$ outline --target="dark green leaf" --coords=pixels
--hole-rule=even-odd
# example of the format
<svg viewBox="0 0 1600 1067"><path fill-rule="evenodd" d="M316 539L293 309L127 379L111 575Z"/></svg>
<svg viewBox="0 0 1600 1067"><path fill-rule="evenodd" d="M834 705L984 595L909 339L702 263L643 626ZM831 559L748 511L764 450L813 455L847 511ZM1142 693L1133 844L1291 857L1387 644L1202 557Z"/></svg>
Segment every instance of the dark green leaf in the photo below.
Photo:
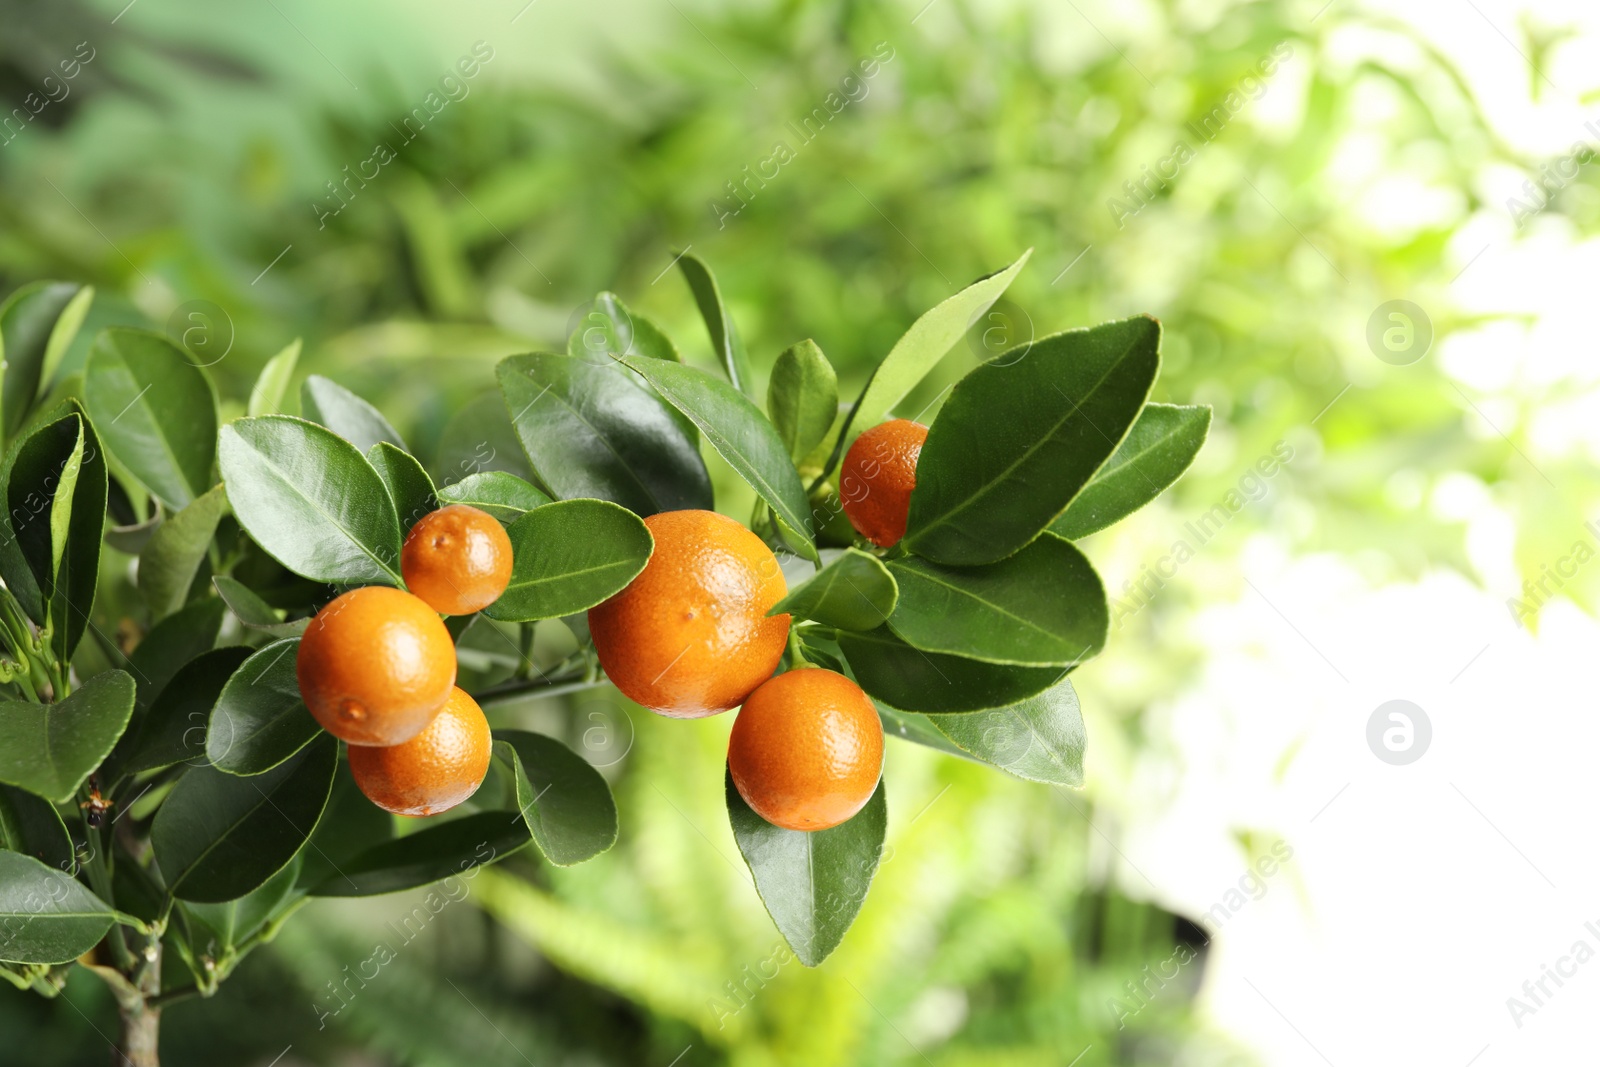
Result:
<svg viewBox="0 0 1600 1067"><path fill-rule="evenodd" d="M220 466L235 515L255 542L292 571L312 580L353 584L373 582L398 585L401 537L394 505L381 478L354 446L325 428L288 416L262 416L234 421L221 430Z"/></svg>
<svg viewBox="0 0 1600 1067"><path fill-rule="evenodd" d="M874 702L886 736L908 741L969 760L976 759L971 754L963 750L934 726L935 720L950 716L929 716L918 713L897 711L879 702Z"/></svg>
<svg viewBox="0 0 1600 1067"><path fill-rule="evenodd" d="M366 457L385 483L395 507L403 540L405 535L416 522L440 506L432 481L419 462L408 453L388 442L380 442L368 450Z"/></svg>
<svg viewBox="0 0 1600 1067"><path fill-rule="evenodd" d="M441 435L432 472L436 485L442 490L472 474L495 471L502 471L530 481L536 478L509 417L505 400L497 388L472 400L448 421Z"/></svg>
<svg viewBox="0 0 1600 1067"><path fill-rule="evenodd" d="M213 583L220 597L245 626L275 637L295 637L303 633L310 621L309 617L301 618L287 622L283 621L283 611L272 607L247 586L232 577L218 576L213 579Z"/></svg>
<svg viewBox="0 0 1600 1067"><path fill-rule="evenodd" d="M326 735L288 762L262 775L243 779L205 766L187 771L159 809L151 832L157 862L171 892L182 900L213 903L237 899L259 887L290 862L314 830L328 798L337 761L337 743Z"/></svg>
<svg viewBox="0 0 1600 1067"><path fill-rule="evenodd" d="M151 608L152 617L159 620L183 606L200 564L205 560L218 523L227 509L228 503L224 487L219 485L206 492L161 525L139 557L138 586Z"/></svg>
<svg viewBox="0 0 1600 1067"><path fill-rule="evenodd" d="M487 512L506 524L514 522L528 512L550 502L550 498L527 481L506 472L490 471L468 476L453 484L440 489L438 495L441 504L465 504Z"/></svg>
<svg viewBox="0 0 1600 1067"><path fill-rule="evenodd" d="M514 769L517 804L540 851L553 865L568 866L583 862L611 848L618 835L618 815L609 787L596 769L560 742L544 735L516 730L498 730L494 733L496 755Z"/></svg>
<svg viewBox="0 0 1600 1067"><path fill-rule="evenodd" d="M788 348L779 355L769 381L767 405L771 420L792 459L798 464L824 439L838 414L838 389L835 370L815 342L807 339Z"/></svg>
<svg viewBox="0 0 1600 1067"><path fill-rule="evenodd" d="M82 459L71 491L70 520L63 537L60 525L61 492L52 513L53 545L58 561L50 609L53 629L52 646L59 662L69 662L89 622L97 587L108 500L108 466L100 440L87 415L73 399L68 401L55 410L76 415L82 423L83 441ZM61 489L64 493L68 479L63 476Z"/></svg>
<svg viewBox="0 0 1600 1067"><path fill-rule="evenodd" d="M36 704L25 701L11 701L0 704L0 782L15 785L57 803L70 802L85 779L109 755L129 722L134 706L134 679L120 671L109 671L93 676L64 700L54 704Z"/></svg>
<svg viewBox="0 0 1600 1067"><path fill-rule="evenodd" d="M614 501L640 515L683 509L709 509L713 505L710 479L696 444L686 435L671 407L617 365L596 366L562 355L535 354L508 358L498 365L497 373L512 422L541 483L559 499L587 497Z"/></svg>
<svg viewBox="0 0 1600 1067"><path fill-rule="evenodd" d="M1062 512L1117 446L1136 419L1157 373L1160 326L1153 318L1135 318L1042 338L1019 358L1000 357L975 369L954 387L921 448L904 546L917 554L951 565L994 563L1027 544Z"/></svg>
<svg viewBox="0 0 1600 1067"><path fill-rule="evenodd" d="M301 341L297 338L266 363L253 386L248 400L247 415L252 416L277 413L281 406L289 384L292 379L301 350Z"/></svg>
<svg viewBox="0 0 1600 1067"><path fill-rule="evenodd" d="M635 354L681 363L681 358L675 346L659 327L647 317L632 311L613 293L602 292L596 296L591 309L578 324L568 339L568 354L599 365L616 356Z"/></svg>
<svg viewBox="0 0 1600 1067"><path fill-rule="evenodd" d="M653 538L644 523L629 510L607 501L578 499L555 502L527 513L508 529L514 552L513 575L504 593L483 612L500 621L526 621L561 617L591 608L623 589L644 569L653 549Z"/></svg>
<svg viewBox="0 0 1600 1067"><path fill-rule="evenodd" d="M810 510L805 488L782 440L762 412L744 396L719 379L689 366L629 355L619 361L644 377L665 399L695 423L710 444L804 542L805 555L812 556Z"/></svg>
<svg viewBox="0 0 1600 1067"><path fill-rule="evenodd" d="M387 442L404 451L405 445L399 434L373 405L344 387L324 377L312 375L301 384L301 417L326 427L347 440L364 454L381 442Z"/></svg>
<svg viewBox="0 0 1600 1067"><path fill-rule="evenodd" d="M196 948L215 959L237 946L267 922L289 899L294 890L301 867L301 855L297 857L261 886L240 898L222 903L181 903L191 922L191 940L197 942Z"/></svg>
<svg viewBox="0 0 1600 1067"><path fill-rule="evenodd" d="M335 876L358 855L391 839L393 835L394 817L371 802L361 791L348 769L347 759L341 757L342 770L336 772L332 793L323 818L301 854L302 863L297 882L300 888L309 889Z"/></svg>
<svg viewBox="0 0 1600 1067"><path fill-rule="evenodd" d="M0 851L0 961L39 964L62 964L72 962L99 942L114 922L114 910L67 873L18 852Z"/></svg>
<svg viewBox="0 0 1600 1067"><path fill-rule="evenodd" d="M41 281L17 288L0 306L0 356L3 360L3 376L0 380L0 430L8 441L22 427L24 418L75 336L92 299L94 289L74 283Z"/></svg>
<svg viewBox="0 0 1600 1067"><path fill-rule="evenodd" d="M33 793L8 785L0 785L0 848L25 854L54 868L70 873L75 871L76 859L72 841L59 813L51 803Z"/></svg>
<svg viewBox="0 0 1600 1067"><path fill-rule="evenodd" d="M1211 419L1210 407L1147 404L1119 447L1050 527L1053 532L1070 539L1077 539L1106 528L1149 503L1185 473L1205 441Z"/></svg>
<svg viewBox="0 0 1600 1067"><path fill-rule="evenodd" d="M143 717L133 754L118 769L119 773L134 774L187 761L205 762L207 729L213 709L227 682L253 653L249 648L237 646L206 651L184 665L155 699Z"/></svg>
<svg viewBox="0 0 1600 1067"><path fill-rule="evenodd" d="M769 611L769 615L788 614L847 630L867 631L882 625L895 610L898 595L895 579L880 561L870 554L850 547L821 571L791 591Z"/></svg>
<svg viewBox="0 0 1600 1067"><path fill-rule="evenodd" d="M85 399L96 428L118 460L172 511L179 511L211 486L217 438L217 400L207 375L166 338L150 332L117 327L102 331L91 348L86 368Z"/></svg>
<svg viewBox="0 0 1600 1067"><path fill-rule="evenodd" d="M243 776L259 775L273 769L308 745L322 730L301 699L296 673L298 637L272 643L255 652L229 679L215 703L209 719L205 748L210 763L220 771Z"/></svg>
<svg viewBox="0 0 1600 1067"><path fill-rule="evenodd" d="M907 555L888 564L901 594L888 628L915 648L999 663L1026 666L1071 666L1098 654L1106 639L1109 617L1103 585L1087 559L1071 543L1048 533L1004 560L981 567L950 567Z"/></svg>
<svg viewBox="0 0 1600 1067"><path fill-rule="evenodd" d="M414 833L376 846L357 856L312 890L313 896L367 896L397 892L460 875L471 878L470 870L499 861L530 843L531 837L527 824L517 812L487 811L430 825Z"/></svg>
<svg viewBox="0 0 1600 1067"><path fill-rule="evenodd" d="M926 713L969 712L1006 706L1047 689L1065 675L1065 669L1007 666L915 649L884 628L866 634L839 632L838 642L858 683L871 696L896 709Z"/></svg>
<svg viewBox="0 0 1600 1067"><path fill-rule="evenodd" d="M930 716L928 720L935 728L971 754L1018 777L1037 782L1075 787L1084 785L1083 762L1087 736L1075 690L1069 680L1065 679L1042 693L1006 707L974 713Z"/></svg>
<svg viewBox="0 0 1600 1067"><path fill-rule="evenodd" d="M749 397L754 397L754 385L745 350L730 312L725 306L717 283L709 267L702 260L684 251L677 260L694 297L710 336L712 347L734 387Z"/></svg>
<svg viewBox="0 0 1600 1067"><path fill-rule="evenodd" d="M0 573L28 616L43 626L65 543L62 538L69 527L77 480L84 470L84 421L75 413L37 427L12 446L0 477L4 484L7 510L3 520L7 535L0 544Z"/></svg>
<svg viewBox="0 0 1600 1067"><path fill-rule="evenodd" d="M725 779L726 799L734 837L754 877L758 893L784 939L805 966L817 966L837 947L862 905L882 855L886 830L886 804L882 780L865 807L847 822L826 830L811 832L782 829L768 823L747 806L727 772Z"/></svg>
<svg viewBox="0 0 1600 1067"><path fill-rule="evenodd" d="M138 706L147 708L180 668L215 645L226 608L221 599L207 598L191 604L158 623L141 641L130 657L130 670L138 684Z"/></svg>

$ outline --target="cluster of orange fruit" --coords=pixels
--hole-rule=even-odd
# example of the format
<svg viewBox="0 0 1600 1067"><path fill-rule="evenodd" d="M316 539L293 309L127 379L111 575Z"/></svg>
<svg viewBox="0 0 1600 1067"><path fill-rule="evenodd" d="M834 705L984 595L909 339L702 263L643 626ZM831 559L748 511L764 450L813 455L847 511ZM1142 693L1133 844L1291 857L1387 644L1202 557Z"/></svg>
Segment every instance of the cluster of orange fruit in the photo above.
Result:
<svg viewBox="0 0 1600 1067"><path fill-rule="evenodd" d="M768 615L788 588L776 556L759 537L734 520L712 511L683 510L645 517L656 546L645 568L626 588L587 613L594 647L608 678L632 701L671 718L699 718L741 707L730 736L728 767L736 788L750 808L775 826L804 832L826 829L847 821L869 801L881 776L884 748L882 725L871 699L852 680L834 671L806 664L774 676L788 643L791 617ZM401 573L411 593L386 586L365 587L340 595L317 614L301 641L296 669L303 700L324 729L348 743L351 771L364 794L383 809L406 815L433 815L467 800L483 782L491 758L491 737L483 711L457 686L454 642L439 617L481 611L504 592L512 570L512 545L496 519L470 506L452 505L426 515L407 533ZM893 546L904 534L918 456L928 428L907 420L892 420L859 435L840 468L844 513L858 533L880 547Z"/></svg>

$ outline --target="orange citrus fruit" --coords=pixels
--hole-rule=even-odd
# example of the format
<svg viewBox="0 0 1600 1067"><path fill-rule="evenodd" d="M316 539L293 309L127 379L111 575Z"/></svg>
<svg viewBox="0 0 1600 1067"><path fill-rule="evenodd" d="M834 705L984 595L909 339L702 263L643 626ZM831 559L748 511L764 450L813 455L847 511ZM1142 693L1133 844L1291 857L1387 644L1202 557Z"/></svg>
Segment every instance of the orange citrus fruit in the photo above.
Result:
<svg viewBox="0 0 1600 1067"><path fill-rule="evenodd" d="M816 831L842 824L861 810L876 789L883 763L884 739L881 722L873 703L853 681L829 669L805 667L785 672L767 681L750 695L739 712L731 732L728 755L729 770L737 790L751 808L769 823L791 830Z"/></svg>
<svg viewBox="0 0 1600 1067"><path fill-rule="evenodd" d="M419 816L438 814L465 801L475 793L488 773L493 739L485 715L471 696L454 686L444 704L420 733L404 743L386 747L350 747L349 762L354 779L363 793L379 807L396 814Z"/></svg>
<svg viewBox="0 0 1600 1067"><path fill-rule="evenodd" d="M841 466L840 495L845 514L856 531L875 544L884 547L894 545L904 536L918 458L929 428L912 420L894 419L864 431L851 445Z"/></svg>
<svg viewBox="0 0 1600 1067"><path fill-rule="evenodd" d="M450 695L456 676L455 648L449 633L433 609L412 594L387 586L369 586L345 593L328 604L313 619L302 636L297 655L297 675L301 696L315 718L329 733L355 746L388 746L408 741L421 731Z"/></svg>
<svg viewBox="0 0 1600 1067"><path fill-rule="evenodd" d="M623 590L588 613L591 634L602 668L620 691L634 702L673 718L696 718L735 708L775 670L787 642L790 615L767 617L767 612L786 594L786 582L771 550L753 533L731 518L710 511L686 510L657 514L643 519L655 539L654 551L644 570Z"/></svg>
<svg viewBox="0 0 1600 1067"><path fill-rule="evenodd" d="M492 604L505 590L512 574L513 554L511 542L500 522L483 510L460 504L440 508L423 517L412 527L404 543L401 561L402 575L410 591L439 613L450 615L468 615Z"/></svg>

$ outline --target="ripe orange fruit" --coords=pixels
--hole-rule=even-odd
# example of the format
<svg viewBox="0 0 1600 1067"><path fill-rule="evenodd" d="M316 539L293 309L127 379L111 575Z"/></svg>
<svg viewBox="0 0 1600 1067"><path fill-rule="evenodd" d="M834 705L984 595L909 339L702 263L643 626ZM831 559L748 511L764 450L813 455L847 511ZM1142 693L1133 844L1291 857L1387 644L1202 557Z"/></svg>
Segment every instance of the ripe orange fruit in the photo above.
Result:
<svg viewBox="0 0 1600 1067"><path fill-rule="evenodd" d="M766 613L788 591L779 564L770 549L754 534L731 518L702 509L655 514L643 520L655 539L655 549L645 569L625 589L587 613L591 635L603 669L620 691L635 702L672 718L698 718L736 707L775 670L787 642L790 615L768 618Z"/></svg>
<svg viewBox="0 0 1600 1067"><path fill-rule="evenodd" d="M864 431L851 445L841 467L840 494L845 514L856 531L876 545L887 547L897 543L904 535L920 450L928 434L928 426L909 420L894 419Z"/></svg>
<svg viewBox="0 0 1600 1067"><path fill-rule="evenodd" d="M450 695L456 676L455 648L449 633L433 609L412 594L387 586L369 586L344 593L317 613L303 635L297 655L297 675L301 696L315 718L330 733L354 746L394 746L417 736Z"/></svg>
<svg viewBox="0 0 1600 1067"><path fill-rule="evenodd" d="M493 603L505 591L514 567L512 545L500 522L482 510L459 504L440 508L423 517L411 528L404 543L401 561L402 575L410 591L439 613L450 615L471 614Z"/></svg>
<svg viewBox="0 0 1600 1067"><path fill-rule="evenodd" d="M769 823L791 830L817 831L843 823L859 812L875 792L882 768L884 740L881 722L873 703L855 683L841 674L822 668L798 668L779 675L764 683L746 700L735 721L730 737L728 764L734 784L746 803Z"/></svg>
<svg viewBox="0 0 1600 1067"><path fill-rule="evenodd" d="M479 705L463 690L452 687L449 697L420 734L403 743L387 747L350 747L349 762L354 779L363 793L379 807L396 814L422 816L437 814L468 800L487 776L492 746L491 730Z"/></svg>

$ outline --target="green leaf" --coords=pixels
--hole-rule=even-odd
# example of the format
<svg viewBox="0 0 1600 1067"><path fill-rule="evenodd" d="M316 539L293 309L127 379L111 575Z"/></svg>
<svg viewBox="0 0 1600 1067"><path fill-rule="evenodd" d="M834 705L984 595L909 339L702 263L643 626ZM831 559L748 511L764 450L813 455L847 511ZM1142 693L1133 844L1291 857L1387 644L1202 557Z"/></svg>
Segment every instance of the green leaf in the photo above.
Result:
<svg viewBox="0 0 1600 1067"><path fill-rule="evenodd" d="M337 743L327 735L288 762L262 775L243 779L205 766L187 771L158 810L151 833L156 858L171 893L181 900L214 903L240 898L265 883L293 859L316 827L329 795L337 762Z"/></svg>
<svg viewBox="0 0 1600 1067"><path fill-rule="evenodd" d="M547 860L560 867L584 862L609 849L617 841L618 815L609 787L597 770L557 740L540 734L516 730L495 730L495 753L514 770L517 804L536 844Z"/></svg>
<svg viewBox="0 0 1600 1067"><path fill-rule="evenodd" d="M276 413L280 408L295 370L301 351L301 340L297 338L266 363L253 386L248 400L247 415L252 416Z"/></svg>
<svg viewBox="0 0 1600 1067"><path fill-rule="evenodd" d="M879 702L874 702L886 736L908 741L968 760L975 760L974 756L962 749L934 726L935 720L951 716L930 716L917 713L899 711Z"/></svg>
<svg viewBox="0 0 1600 1067"><path fill-rule="evenodd" d="M754 385L745 350L730 312L724 304L717 282L709 267L700 258L684 252L676 259L690 288L709 333L713 349L734 387L748 397L754 397Z"/></svg>
<svg viewBox="0 0 1600 1067"><path fill-rule="evenodd" d="M17 288L0 306L0 353L3 357L3 374L0 378L0 430L8 441L22 427L25 416L60 361L82 323L94 290L74 283L41 281Z"/></svg>
<svg viewBox="0 0 1600 1067"><path fill-rule="evenodd" d="M64 593L87 591L91 603L105 511L105 467L97 449L91 456L85 420L69 406L66 414L36 427L12 446L0 475L7 507L2 520L6 535L0 543L0 574L28 616L42 626L56 594L57 578L69 548L75 564ZM83 512L76 527L71 518L82 481ZM82 634L83 621L69 619L71 633ZM92 545L85 544L85 530L92 526ZM69 613L68 603L62 603L56 613ZM91 557L78 562L80 552Z"/></svg>
<svg viewBox="0 0 1600 1067"><path fill-rule="evenodd" d="M60 523L67 498L69 479L64 471L52 511L52 553L57 563L50 608L53 634L51 644L58 661L69 662L85 630L95 600L108 498L108 475L106 459L92 424L74 399L54 409L66 415L76 415L82 426L82 454L70 488L70 516L63 534Z"/></svg>
<svg viewBox="0 0 1600 1067"><path fill-rule="evenodd" d="M499 388L475 398L450 418L441 434L432 471L435 483L441 490L473 474L494 471L502 471L530 481L536 479L508 414L506 403Z"/></svg>
<svg viewBox="0 0 1600 1067"><path fill-rule="evenodd" d="M1141 317L1039 339L1022 358L984 363L956 384L929 432L918 461L904 546L917 554L946 564L973 565L994 562L1022 548L1062 512L1117 446L1137 417L1158 371L1159 323Z"/></svg>
<svg viewBox="0 0 1600 1067"><path fill-rule="evenodd" d="M528 482L514 475L498 471L490 471L468 476L453 484L440 489L437 494L441 504L463 504L478 508L492 515L503 523L513 523L529 511L551 502L548 496Z"/></svg>
<svg viewBox="0 0 1600 1067"><path fill-rule="evenodd" d="M210 714L205 747L208 760L216 769L233 775L254 776L268 772L303 749L321 733L321 728L301 699L296 673L298 637L272 643L255 652L227 681Z"/></svg>
<svg viewBox="0 0 1600 1067"><path fill-rule="evenodd" d="M788 614L847 630L868 631L882 625L895 610L898 594L895 579L876 556L850 547L821 571L791 591L769 611L768 615Z"/></svg>
<svg viewBox="0 0 1600 1067"><path fill-rule="evenodd" d="M526 513L507 530L513 546L514 570L505 592L483 612L499 621L530 621L574 614L597 605L626 587L646 566L655 542L645 524L632 512L608 501L579 499L556 502Z"/></svg>
<svg viewBox="0 0 1600 1067"><path fill-rule="evenodd" d="M138 683L137 705L147 708L183 666L215 645L226 609L221 599L207 598L192 603L158 623L141 641L130 657L130 670Z"/></svg>
<svg viewBox="0 0 1600 1067"><path fill-rule="evenodd" d="M220 450L221 469L234 513L250 537L292 572L317 581L357 584L374 582L400 586L399 562L401 537L394 505L380 476L352 444L321 426L288 416L263 416L238 420L222 428Z"/></svg>
<svg viewBox="0 0 1600 1067"><path fill-rule="evenodd" d="M1019 778L1050 784L1077 787L1084 784L1083 761L1086 743L1086 732L1076 693L1069 680L1065 679L1042 693L1006 707L974 713L930 716L927 721L967 752Z"/></svg>
<svg viewBox="0 0 1600 1067"><path fill-rule="evenodd" d="M783 829L768 823L748 807L733 784L731 773L725 773L725 789L730 821L737 844L753 875L759 895L782 936L805 966L816 967L838 946L862 905L882 855L886 830L886 803L882 780L865 807L847 822L826 830L808 832Z"/></svg>
<svg viewBox="0 0 1600 1067"><path fill-rule="evenodd" d="M591 309L568 338L568 354L598 365L625 354L635 354L677 362L682 360L676 348L660 327L646 317L628 309L619 297L609 292L602 292L595 297Z"/></svg>
<svg viewBox="0 0 1600 1067"><path fill-rule="evenodd" d="M530 830L518 812L486 811L430 825L421 830L371 848L340 867L339 871L311 890L313 896L368 896L397 892L460 875L471 878L473 868L494 863L526 846L531 840Z"/></svg>
<svg viewBox="0 0 1600 1067"><path fill-rule="evenodd" d="M223 486L217 485L163 523L140 554L137 576L138 586L151 608L152 617L159 620L183 606L200 565L205 559L218 523L227 510L228 500Z"/></svg>
<svg viewBox="0 0 1600 1067"><path fill-rule="evenodd" d="M1065 512L1051 523L1050 529L1062 537L1075 540L1106 528L1154 500L1187 470L1206 439L1211 419L1211 408L1204 406L1180 406L1148 403L1118 448L1077 495Z"/></svg>
<svg viewBox="0 0 1600 1067"><path fill-rule="evenodd" d="M0 785L0 848L25 854L53 868L71 873L76 869L76 857L71 839L59 813L51 803L34 794L12 786Z"/></svg>
<svg viewBox="0 0 1600 1067"><path fill-rule="evenodd" d="M336 772L331 796L323 818L301 854L302 863L297 881L300 888L309 889L337 876L357 855L392 839L395 818L371 802L362 792L350 772L346 769ZM347 768L347 759L340 762Z"/></svg>
<svg viewBox="0 0 1600 1067"><path fill-rule="evenodd" d="M123 671L109 671L92 677L65 699L53 705L11 700L0 705L0 782L15 785L57 803L71 802L79 787L110 753L127 726L134 708L134 680Z"/></svg>
<svg viewBox="0 0 1600 1067"><path fill-rule="evenodd" d="M1064 677L1066 669L1001 665L916 649L883 628L864 634L840 632L837 640L859 685L873 698L899 710L926 713L970 712L1002 707L1043 691Z"/></svg>
<svg viewBox="0 0 1600 1067"><path fill-rule="evenodd" d="M841 435L841 445L847 444L852 432L867 429L885 420L896 405L907 396L965 334L973 322L1003 294L1031 256L1031 247L1015 262L1002 270L979 279L922 315L894 345L875 370L859 401L846 433Z"/></svg>
<svg viewBox="0 0 1600 1067"><path fill-rule="evenodd" d="M1088 560L1071 543L1047 533L1006 559L982 567L950 567L909 556L888 563L901 595L888 627L906 642L923 651L940 652L996 663L1026 666L1071 666L1092 657L1103 648L1110 619L1103 586Z"/></svg>
<svg viewBox="0 0 1600 1067"><path fill-rule="evenodd" d="M213 584L224 603L246 627L258 630L275 637L298 637L310 623L310 617L301 618L287 622L283 621L283 611L272 607L245 584L229 576L215 576Z"/></svg>
<svg viewBox="0 0 1600 1067"><path fill-rule="evenodd" d="M137 556L149 542L165 518L164 510L158 501L151 499L151 516L145 521L125 526L113 525L106 530L103 536L104 543L127 555Z"/></svg>
<svg viewBox="0 0 1600 1067"><path fill-rule="evenodd" d="M792 459L798 464L826 437L838 414L838 388L835 370L815 342L808 339L787 348L779 355L769 381L767 403L772 422Z"/></svg>
<svg viewBox="0 0 1600 1067"><path fill-rule="evenodd" d="M780 436L758 407L721 380L688 366L634 356L619 360L641 376L700 429L705 438L774 511L778 518L803 539L803 552L814 559L809 505L805 488Z"/></svg>
<svg viewBox="0 0 1600 1067"><path fill-rule="evenodd" d="M294 890L301 866L298 857L258 888L235 900L210 904L188 903L180 905L199 930L191 929L191 942L199 942L195 947L216 959L239 945L268 921L289 899Z"/></svg>
<svg viewBox="0 0 1600 1067"><path fill-rule="evenodd" d="M386 441L372 445L365 456L379 475L389 492L398 517L402 538L418 520L437 509L440 505L431 479L418 461L402 449Z"/></svg>
<svg viewBox="0 0 1600 1067"><path fill-rule="evenodd" d="M496 372L517 436L541 483L559 499L587 497L610 500L642 515L675 510L712 508L712 492L709 476L696 444L688 437L670 406L617 365L596 366L562 355L534 354L503 359Z"/></svg>
<svg viewBox="0 0 1600 1067"><path fill-rule="evenodd" d="M0 961L36 964L63 964L72 962L100 942L114 921L115 911L67 873L18 852L0 851Z"/></svg>
<svg viewBox="0 0 1600 1067"><path fill-rule="evenodd" d="M207 650L184 665L153 701L142 719L136 744L131 746L133 754L117 770L124 774L135 774L188 761L205 762L207 729L215 705L229 679L249 658L254 650L240 646Z"/></svg>
<svg viewBox="0 0 1600 1067"><path fill-rule="evenodd" d="M322 376L312 375L301 384L301 417L328 428L351 443L364 454L381 442L387 442L404 451L405 445L399 434L373 405L344 387Z"/></svg>
<svg viewBox="0 0 1600 1067"><path fill-rule="evenodd" d="M180 510L213 485L212 470L217 444L217 399L208 377L165 337L146 331L117 327L102 331L91 347L86 368L85 401L96 428L114 454L134 477L173 511Z"/></svg>

